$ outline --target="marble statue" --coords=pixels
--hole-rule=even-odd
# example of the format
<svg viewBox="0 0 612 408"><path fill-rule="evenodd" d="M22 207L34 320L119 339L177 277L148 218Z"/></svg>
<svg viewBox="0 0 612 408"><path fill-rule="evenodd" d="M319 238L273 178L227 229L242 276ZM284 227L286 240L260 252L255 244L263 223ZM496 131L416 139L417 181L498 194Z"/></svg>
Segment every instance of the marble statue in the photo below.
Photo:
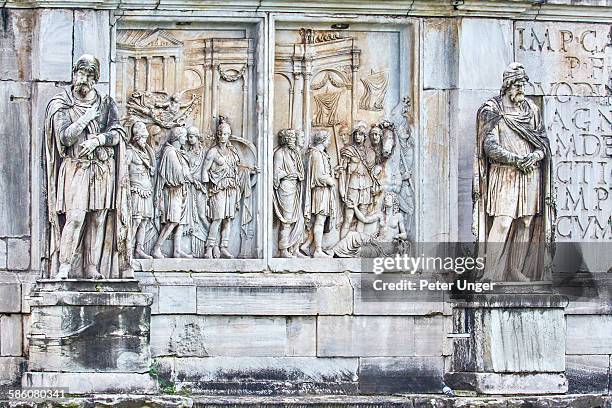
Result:
<svg viewBox="0 0 612 408"><path fill-rule="evenodd" d="M302 209L302 183L304 179L304 167L297 140L297 132L293 129L284 129L278 132L279 146L273 152L273 202L275 214L280 223L278 247L280 252L280 256L285 258L301 256L299 248L303 240L304 228L304 217Z"/></svg>
<svg viewBox="0 0 612 408"><path fill-rule="evenodd" d="M314 216L314 224L311 237L300 247L305 253L309 253L309 246L314 245L313 257L331 257L322 250L323 233L335 228L335 219L337 214L335 181L334 174L327 148L330 144L330 136L327 130L318 130L313 133L313 146L309 149L307 162L306 177L306 191L304 214L306 221L309 227L312 216Z"/></svg>
<svg viewBox="0 0 612 408"><path fill-rule="evenodd" d="M354 214L354 207L358 207L362 213L367 212L367 208L374 202L375 187L375 183L373 179L372 172L375 162L375 155L369 154L369 150L365 143L367 133L367 129L364 122L359 121L355 125L352 132L353 140L353 144L342 148L340 152L339 178L343 179L341 184L344 188L340 190L340 197L345 204L344 217L339 237L344 238L348 233L351 228ZM352 202L352 206L346 205L348 202Z"/></svg>
<svg viewBox="0 0 612 408"><path fill-rule="evenodd" d="M188 192L193 179L187 154L184 149L187 139L187 130L182 125L171 129L170 136L163 148L158 168L158 177L156 185L156 201L160 214L160 221L163 225L158 238L153 247L152 256L160 260L165 257L161 250L161 246L170 235L174 233L172 258L189 258L193 256L183 251L181 247L184 226L188 224L190 213L190 208L188 204Z"/></svg>
<svg viewBox="0 0 612 408"><path fill-rule="evenodd" d="M477 113L477 147L474 174L474 218L473 231L486 249L486 264L483 279L493 281L529 281L545 279L544 260L545 254L544 247L553 242L554 208L551 151L538 107L525 96L524 85L529 80L521 63L511 63L503 73L503 82L500 94L484 103Z"/></svg>
<svg viewBox="0 0 612 408"><path fill-rule="evenodd" d="M187 138L186 151L193 180L190 185L189 194L189 204L192 208L192 216L189 221L189 233L192 237L192 248L193 252L200 256L204 254L206 240L208 233L209 222L207 218L207 203L208 199L206 186L203 179L203 167L207 152L207 148L204 144L204 136L196 126L190 126L187 131Z"/></svg>
<svg viewBox="0 0 612 408"><path fill-rule="evenodd" d="M351 131L349 126L345 123L341 123L338 130L338 135L343 147L348 146L351 142Z"/></svg>
<svg viewBox="0 0 612 408"><path fill-rule="evenodd" d="M113 99L93 88L100 78L100 63L96 57L86 54L79 57L72 69L72 85L51 99L46 110L45 127L48 215L50 226L47 253L51 275L58 279L72 278L100 279L106 277L117 277L130 278L134 275L130 265L131 258L129 201L129 179L125 158L126 133L120 124L117 107Z"/></svg>
<svg viewBox="0 0 612 408"><path fill-rule="evenodd" d="M206 156L203 167L203 181L208 185L208 217L211 221L206 246L205 258L234 258L228 249L231 232L231 224L240 208L240 202L243 197L248 198L252 195L249 190L251 186L250 175L257 173L259 169L255 167L246 169L241 164L240 154L235 146L231 143L230 138L232 131L229 123L224 116L220 116L216 134L216 143L209 150ZM250 208L243 208L243 219L246 213L251 213ZM244 219L241 224L246 225Z"/></svg>
<svg viewBox="0 0 612 408"><path fill-rule="evenodd" d="M153 258L144 251L144 244L147 224L152 220L154 214L153 207L153 185L156 172L156 160L154 150L146 143L149 135L146 125L141 121L135 121L129 128L130 138L130 142L127 147L126 156L126 163L129 171L132 215L132 231L134 238L134 258L150 259Z"/></svg>

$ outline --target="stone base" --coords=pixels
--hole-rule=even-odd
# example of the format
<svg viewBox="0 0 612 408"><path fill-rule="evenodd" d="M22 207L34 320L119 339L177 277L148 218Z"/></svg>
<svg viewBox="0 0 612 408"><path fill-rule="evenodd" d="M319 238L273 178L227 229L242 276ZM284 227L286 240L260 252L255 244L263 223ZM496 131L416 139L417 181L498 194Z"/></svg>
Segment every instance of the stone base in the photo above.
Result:
<svg viewBox="0 0 612 408"><path fill-rule="evenodd" d="M69 394L113 393L125 393L154 394L158 392L157 381L148 374L120 373L72 373L50 372L25 372L22 381L22 387L27 388L35 387L46 388L66 388Z"/></svg>
<svg viewBox="0 0 612 408"><path fill-rule="evenodd" d="M477 392L478 394L493 395L511 395L515 394L522 395L555 394L562 394L567 392L568 388L568 384L565 374L555 373L518 374L454 372L451 372L444 375L445 383L454 390L464 390Z"/></svg>

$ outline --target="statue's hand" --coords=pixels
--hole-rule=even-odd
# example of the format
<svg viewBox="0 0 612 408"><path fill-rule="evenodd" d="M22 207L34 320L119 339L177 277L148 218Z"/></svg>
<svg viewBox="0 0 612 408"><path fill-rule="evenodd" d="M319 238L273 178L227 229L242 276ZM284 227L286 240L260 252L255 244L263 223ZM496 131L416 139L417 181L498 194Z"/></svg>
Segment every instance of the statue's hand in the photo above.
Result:
<svg viewBox="0 0 612 408"><path fill-rule="evenodd" d="M525 173L529 173L533 171L535 164L538 160L539 159L538 155L534 153L529 153L531 154L528 154L518 161L517 166L522 171Z"/></svg>
<svg viewBox="0 0 612 408"><path fill-rule="evenodd" d="M347 199L345 203L347 207L348 208L352 209L355 208L355 205L353 201L349 199Z"/></svg>
<svg viewBox="0 0 612 408"><path fill-rule="evenodd" d="M96 137L92 139L89 139L82 142L80 145L81 150L80 151L79 156L86 156L92 153L98 146L99 148L99 142Z"/></svg>
<svg viewBox="0 0 612 408"><path fill-rule="evenodd" d="M96 119L100 114L100 112L98 106L93 105L95 106L92 106L86 110L83 116L85 119L87 123L88 123Z"/></svg>

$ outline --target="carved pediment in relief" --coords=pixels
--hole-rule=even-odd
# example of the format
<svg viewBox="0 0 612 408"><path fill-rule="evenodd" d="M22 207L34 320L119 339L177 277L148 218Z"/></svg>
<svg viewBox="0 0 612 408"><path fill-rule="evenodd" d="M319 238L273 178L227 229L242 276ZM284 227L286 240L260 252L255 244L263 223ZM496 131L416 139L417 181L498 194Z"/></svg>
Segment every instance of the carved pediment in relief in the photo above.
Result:
<svg viewBox="0 0 612 408"><path fill-rule="evenodd" d="M161 29L157 29L155 30L121 30L122 32L118 34L117 39L118 47L121 48L127 49L131 48L136 50L146 48L144 49L155 48L181 48L184 44L165 30Z"/></svg>

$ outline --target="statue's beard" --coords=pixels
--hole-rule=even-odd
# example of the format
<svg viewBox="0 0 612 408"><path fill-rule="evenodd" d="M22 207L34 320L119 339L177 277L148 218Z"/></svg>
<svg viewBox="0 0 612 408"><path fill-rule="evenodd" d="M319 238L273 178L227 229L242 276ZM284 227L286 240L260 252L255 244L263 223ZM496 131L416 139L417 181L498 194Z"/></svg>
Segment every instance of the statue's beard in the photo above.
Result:
<svg viewBox="0 0 612 408"><path fill-rule="evenodd" d="M94 84L88 81L84 82L80 82L75 84L74 88L78 95L82 97L86 97L89 93L93 87Z"/></svg>
<svg viewBox="0 0 612 408"><path fill-rule="evenodd" d="M524 101L525 97L524 93L520 92L516 92L518 93L512 93L509 95L512 102L516 104L521 102Z"/></svg>

